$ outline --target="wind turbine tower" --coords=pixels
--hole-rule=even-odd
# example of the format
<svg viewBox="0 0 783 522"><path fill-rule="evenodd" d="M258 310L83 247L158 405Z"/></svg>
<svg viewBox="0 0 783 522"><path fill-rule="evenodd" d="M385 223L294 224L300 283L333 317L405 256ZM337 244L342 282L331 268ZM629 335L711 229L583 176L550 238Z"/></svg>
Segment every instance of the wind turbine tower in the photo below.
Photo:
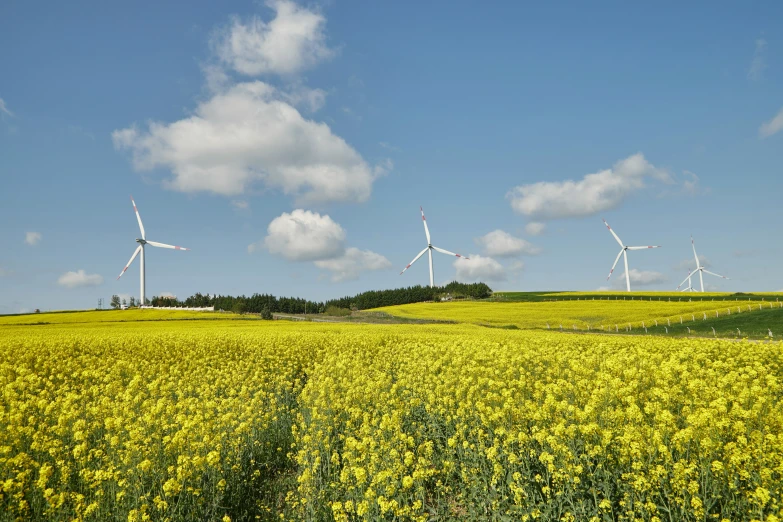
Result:
<svg viewBox="0 0 783 522"><path fill-rule="evenodd" d="M642 250L655 248L659 248L661 246L627 246L623 243L615 232L611 228L605 220L603 220L605 225L617 242L621 246L621 250L618 254L607 279L608 282L622 254L624 259L626 280L627 291L631 292L627 255L627 251L632 250Z"/></svg>
<svg viewBox="0 0 783 522"><path fill-rule="evenodd" d="M447 255L454 256L458 258L469 259L467 257L439 248L432 245L430 234L422 206L420 209L428 246L419 253L400 273L401 275L409 268L426 252L428 252L429 260L430 288L434 287L434 276L432 251L434 250Z"/></svg>
<svg viewBox="0 0 783 522"><path fill-rule="evenodd" d="M146 234L136 205L131 195L131 199L142 237L135 240L139 245L134 252L132 256L116 280L119 280L140 252L141 255L140 260L140 306L144 306L146 302L145 297L145 246L148 245L155 247L179 250L190 250L187 248L146 240Z"/></svg>
<svg viewBox="0 0 783 522"><path fill-rule="evenodd" d="M705 273L728 280L729 278L709 271L702 265L699 259L695 249L695 245L692 235L691 237L692 247L697 269L690 273L687 279L690 287L690 277L696 272L700 273L699 274L701 292L704 292L703 273ZM684 280L677 288L678 290L685 282Z"/></svg>

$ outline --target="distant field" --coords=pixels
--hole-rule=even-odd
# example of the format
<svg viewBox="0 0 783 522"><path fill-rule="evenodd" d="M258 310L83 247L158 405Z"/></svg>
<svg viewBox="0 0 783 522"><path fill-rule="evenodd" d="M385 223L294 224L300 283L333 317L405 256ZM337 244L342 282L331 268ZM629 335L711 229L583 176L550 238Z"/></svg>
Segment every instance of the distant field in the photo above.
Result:
<svg viewBox="0 0 783 522"><path fill-rule="evenodd" d="M52 324L85 323L155 321L199 319L238 319L244 317L236 314L225 312L204 312L177 310L129 309L131 310L106 310L51 312L43 313L0 316L0 325L29 325ZM255 316L244 316L248 318L255 318Z"/></svg>
<svg viewBox="0 0 783 522"><path fill-rule="evenodd" d="M683 324L682 331L687 333L687 327L712 334L711 327L730 333L739 327L741 332L752 332L754 337L766 336L769 329L783 333L783 303L769 300L762 302L710 300L700 301L650 300L578 299L543 302L463 301L455 302L421 303L380 308L376 310L406 318L444 320L500 327L511 326L523 329L565 329L616 331L624 332L627 327L638 330L647 327L649 332L665 333L664 326ZM756 319L760 311L759 306L763 309L763 319ZM725 326L718 323L728 321ZM657 325L658 330L650 330Z"/></svg>
<svg viewBox="0 0 783 522"><path fill-rule="evenodd" d="M648 292L636 292L630 293L617 291L613 292L598 291L592 292L495 292L491 300L504 301L538 302L543 301L589 299L604 300L608 299L615 300L651 300L705 301L709 300L738 301L764 301L783 300L783 293L777 292L732 293L722 292Z"/></svg>

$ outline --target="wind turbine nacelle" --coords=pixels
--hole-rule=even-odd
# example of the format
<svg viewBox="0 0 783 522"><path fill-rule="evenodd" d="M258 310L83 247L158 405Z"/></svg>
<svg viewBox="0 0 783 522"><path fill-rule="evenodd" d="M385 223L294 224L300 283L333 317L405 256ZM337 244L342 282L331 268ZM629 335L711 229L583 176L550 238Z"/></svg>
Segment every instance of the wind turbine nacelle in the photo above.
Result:
<svg viewBox="0 0 783 522"><path fill-rule="evenodd" d="M146 240L138 238L134 241L143 245L147 243Z"/></svg>

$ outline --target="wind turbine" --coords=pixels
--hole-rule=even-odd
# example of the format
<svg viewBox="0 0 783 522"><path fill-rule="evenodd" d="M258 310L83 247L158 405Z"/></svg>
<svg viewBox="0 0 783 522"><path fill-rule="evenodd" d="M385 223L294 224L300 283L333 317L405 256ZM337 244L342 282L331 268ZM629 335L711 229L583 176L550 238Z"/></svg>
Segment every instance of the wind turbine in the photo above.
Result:
<svg viewBox="0 0 783 522"><path fill-rule="evenodd" d="M695 292L696 290L692 287L691 282L691 277L693 273L693 272L689 271L688 278L687 276L688 287L683 289L682 291L685 292ZM682 286L683 285L685 281L682 282L680 286ZM678 286L678 291L680 287Z"/></svg>
<svg viewBox="0 0 783 522"><path fill-rule="evenodd" d="M466 257L434 246L431 244L431 239L426 220L422 207L420 207L423 222L428 246L418 254L403 270L400 274L401 275L409 268L427 251L429 255L430 288L434 287L434 279L433 264L432 251L435 250L441 253L465 259L470 259Z"/></svg>
<svg viewBox="0 0 783 522"><path fill-rule="evenodd" d="M134 260L139 253L141 253L140 264L140 306L144 306L145 302L145 245L178 250L190 250L187 248L146 240L145 230L135 203L131 195L131 200L141 232L141 237L135 240L139 245L128 262L123 270L117 278L119 280Z"/></svg>
<svg viewBox="0 0 783 522"><path fill-rule="evenodd" d="M705 273L728 280L730 278L709 271L701 264L696 253L694 241L692 235L691 238L692 246L697 268L687 276L689 281L691 276L694 272L699 272L701 292L704 292L703 273ZM685 282L684 280L678 287L678 290ZM690 280L689 282L689 288L690 286Z"/></svg>
<svg viewBox="0 0 783 522"><path fill-rule="evenodd" d="M622 248L614 263L607 278L607 282L612 274L619 260L621 255L624 257L625 270L627 289L628 293L631 291L630 284L630 279L628 266L627 253L628 250L639 250L657 248L661 246L628 246L624 245L618 236L611 228L604 219L603 222L621 247Z"/></svg>

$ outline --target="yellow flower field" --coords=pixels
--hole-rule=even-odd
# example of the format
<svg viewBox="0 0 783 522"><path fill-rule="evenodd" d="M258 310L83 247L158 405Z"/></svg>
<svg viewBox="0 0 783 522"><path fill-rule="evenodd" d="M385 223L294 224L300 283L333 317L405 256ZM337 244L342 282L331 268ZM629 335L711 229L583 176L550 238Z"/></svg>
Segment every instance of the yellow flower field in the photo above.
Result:
<svg viewBox="0 0 783 522"><path fill-rule="evenodd" d="M182 322L0 326L0 520L114 520L776 520L783 515L783 345L648 337L565 336L549 332L495 330L469 325L375 325L195 320Z"/></svg>
<svg viewBox="0 0 783 522"><path fill-rule="evenodd" d="M0 325L23 325L44 323L53 324L112 322L128 322L197 319L201 320L210 319L216 319L239 318L239 315L229 312L216 312L192 311L172 309L168 310L160 309L130 309L126 310L106 310L62 312L0 316Z"/></svg>
<svg viewBox="0 0 783 522"><path fill-rule="evenodd" d="M621 330L629 324L635 328L654 325L656 320L660 324L684 322L725 316L733 314L772 309L780 309L783 314L783 303L772 301L688 301L686 297L683 301L650 300L562 300L550 302L507 302L473 301L433 302L382 307L374 310L405 318L445 320L466 323L496 325L513 325L525 329L559 329L561 324L565 330L575 326L579 329L596 329L615 330L615 325Z"/></svg>

